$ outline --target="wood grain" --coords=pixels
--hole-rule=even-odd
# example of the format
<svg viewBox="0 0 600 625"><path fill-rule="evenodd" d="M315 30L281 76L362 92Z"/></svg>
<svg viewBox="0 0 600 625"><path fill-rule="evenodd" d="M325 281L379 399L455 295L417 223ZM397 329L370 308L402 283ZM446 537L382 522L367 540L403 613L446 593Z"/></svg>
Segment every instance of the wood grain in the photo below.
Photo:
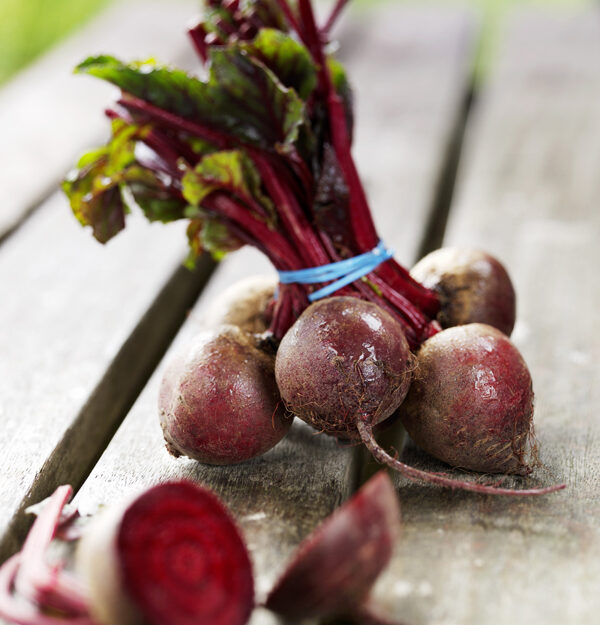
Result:
<svg viewBox="0 0 600 625"><path fill-rule="evenodd" d="M410 258L420 244L445 152L465 94L472 39L471 23L462 15L389 9L361 18L360 28L351 22L345 26L352 36L344 39L350 72L361 95L357 136L357 155L367 181L376 216L388 244L397 246L401 257ZM174 460L165 452L157 417L157 390L165 363L161 364L75 500L88 512L128 492L168 478L187 477L208 484L222 496L239 520L254 558L259 598L266 592L301 539L348 496L355 487L358 467L356 448L345 447L297 422L287 438L261 458L233 467L207 467L185 459ZM172 351L191 337L202 323L202 312L213 294L236 278L268 270L266 262L250 250L242 250L223 263L178 337ZM401 101L405 94L410 103L392 108L393 123L381 113L388 99ZM258 610L252 621L253 625L276 622L272 616ZM373 147L381 141L385 145L381 154ZM426 75L430 80L414 79ZM390 206L392 198L399 208Z"/></svg>
<svg viewBox="0 0 600 625"><path fill-rule="evenodd" d="M96 79L73 75L73 67L89 55L110 53L126 60L153 57L165 62L189 65L193 56L192 48L184 34L187 21L198 9L194 0L171 2L151 0L117 2L99 18L23 72L0 90L0 125L3 131L0 146L0 238L17 225L24 216L50 193L83 151L101 142L108 132L108 123L100 112L110 101L114 88Z"/></svg>
<svg viewBox="0 0 600 625"><path fill-rule="evenodd" d="M518 297L518 322L513 337L531 368L537 400L535 418L544 469L536 474L541 483L566 481L568 490L542 499L515 500L437 491L398 480L406 530L390 571L377 589L381 603L413 625L507 625L512 623L593 625L599 619L600 535L597 521L600 511L598 440L600 436L600 340L594 330L600 300L599 261L600 214L598 210L600 147L600 16L596 9L581 13L525 12L515 17L504 42L500 62L482 96L469 129L456 201L451 211L446 243L474 246L488 250L503 260L514 280ZM405 458L429 468L444 469L410 448Z"/></svg>
<svg viewBox="0 0 600 625"><path fill-rule="evenodd" d="M0 559L16 549L26 527L26 520L20 512L23 507L46 496L59 482L81 483L154 367L202 286L209 264L195 275L179 270L187 242L181 223L165 229L147 223L139 216L132 216L127 230L105 247L100 246L77 224L63 195L54 195L0 248L0 354L0 415L3 425L0 460Z"/></svg>

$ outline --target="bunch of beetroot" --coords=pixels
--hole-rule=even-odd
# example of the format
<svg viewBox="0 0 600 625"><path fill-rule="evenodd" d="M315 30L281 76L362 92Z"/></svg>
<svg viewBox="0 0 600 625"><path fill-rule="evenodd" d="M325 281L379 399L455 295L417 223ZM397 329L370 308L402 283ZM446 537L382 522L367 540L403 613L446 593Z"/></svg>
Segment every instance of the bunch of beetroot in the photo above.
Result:
<svg viewBox="0 0 600 625"><path fill-rule="evenodd" d="M512 491L412 469L378 446L372 430L398 413L416 444L451 465L489 473L529 474L536 458L532 435L533 393L528 368L507 337L514 322L514 291L500 263L484 253L446 250L421 262L411 274L390 258L336 289L335 296L308 305L320 283L254 284L249 292L229 296L218 327L206 330L181 352L167 370L160 392L160 419L169 451L212 464L236 463L265 452L285 435L294 414L324 433L346 440L363 442L378 459L411 478L482 492L530 494L547 492L556 488ZM343 67L329 53L329 31L346 0L339 0L323 28L318 26L309 0L208 0L205 18L190 30L192 39L204 65L204 79L148 62L124 63L110 56L90 57L76 69L109 81L121 88L121 99L107 111L114 132L109 144L85 155L63 185L76 215L103 243L124 227L127 210L141 209L150 220L189 219L190 261L206 250L218 257L247 243L265 252L277 270L286 272L331 265L382 248L351 153L352 95Z"/></svg>
<svg viewBox="0 0 600 625"><path fill-rule="evenodd" d="M276 281L265 279L246 280L227 291L206 318L213 325L184 347L170 363L163 378L159 400L161 422L169 450L211 464L226 464L250 458L249 448L265 445L258 454L277 443L289 428L293 414L322 432L346 441L363 442L376 459L412 479L484 493L526 495L549 493L564 486L517 490L477 482L457 480L447 475L420 470L402 463L378 445L373 430L398 416L417 446L450 465L479 472L528 475L538 460L533 433L533 394L531 377L523 358L504 332L492 325L500 318L509 332L514 322L514 291L503 265L486 253L471 250L445 249L430 254L412 269L440 293L442 304L439 320L448 327L426 340L412 353L400 324L381 307L355 297L333 296L311 304L282 338L275 354L262 335L241 328L264 328L265 310Z"/></svg>
<svg viewBox="0 0 600 625"><path fill-rule="evenodd" d="M328 32L344 2L339 2L325 28L317 27L310 0L298 0L296 7L283 0L207 0L204 19L189 31L202 62L203 79L150 61L126 63L107 55L88 58L76 70L108 81L121 88L121 99L106 112L112 123L112 137L108 144L85 154L62 185L81 224L92 226L94 236L103 243L123 229L127 211L141 209L149 220L167 222L182 219L189 220L190 263L204 250L218 257L247 243L265 252L276 269L286 271L326 265L371 251L379 241L351 153L353 113L352 94L343 66L330 54ZM386 309L401 325L413 348L439 328L432 320L439 310L438 296L412 278L393 258L338 292L373 302ZM314 285L282 284L269 316L269 330L279 341L306 306Z"/></svg>
<svg viewBox="0 0 600 625"><path fill-rule="evenodd" d="M189 481L162 483L125 502L100 512L95 519L80 524L77 511L66 506L72 488L61 485L49 499L37 506L38 515L21 551L0 566L0 618L19 625L245 625L256 605L251 559L241 533L224 504L210 491ZM388 564L399 530L400 518L398 500L388 475L379 473L320 525L302 544L262 605L276 613L292 619L346 615L360 623L383 623L369 604L368 594L377 577Z"/></svg>

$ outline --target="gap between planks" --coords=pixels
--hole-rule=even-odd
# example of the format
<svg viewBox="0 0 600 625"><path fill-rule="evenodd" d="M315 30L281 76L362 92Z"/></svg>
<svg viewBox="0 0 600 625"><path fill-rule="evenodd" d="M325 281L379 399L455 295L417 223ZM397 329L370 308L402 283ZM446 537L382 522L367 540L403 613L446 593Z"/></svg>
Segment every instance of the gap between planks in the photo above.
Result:
<svg viewBox="0 0 600 625"><path fill-rule="evenodd" d="M0 561L4 560L17 550L33 521L32 517L24 515L24 509L50 495L57 485L67 483L78 489L87 477L133 404L180 328L188 313L212 274L215 264L208 256L202 256L193 272L181 266L176 269L119 350L104 374L40 469L38 477L24 496L6 527L0 543Z"/></svg>
<svg viewBox="0 0 600 625"><path fill-rule="evenodd" d="M5 427L4 445L8 445L0 518L0 560L15 552L32 520L21 513L26 506L48 495L58 483L81 484L146 382L209 277L215 263L204 257L193 274L180 267L186 238L165 233L157 238L157 231L134 220L127 240L102 252L117 255L108 262L92 249L96 245L87 232L75 227L65 199L54 195L37 205L82 150L102 141L109 127L102 113L114 88L84 76L70 76L73 65L90 54L110 51L125 58L146 58L152 54L186 67L193 64L194 54L185 34L185 24L198 8L193 2L178 2L176 7L164 1L114 4L95 21L27 69L0 91L0 116L13 122L0 147L0 156L9 149L0 187L0 274L5 278L5 302L0 317L13 330L2 338L4 362L2 405ZM140 311L127 332L102 326L101 317L90 324L86 315L106 315L106 326L129 323L131 309ZM144 267L152 273L139 288L133 286L132 276ZM99 291L124 301L108 305L95 303ZM73 370L73 364L60 359L80 357L86 374ZM133 292L111 286L107 281L132 283ZM85 325L93 326L103 339L91 341ZM98 356L81 347L75 343L87 342L98 350ZM147 246L157 246L164 258L158 261ZM18 423L20 413L28 414L26 422ZM55 388L43 379L55 377ZM66 308L63 315L55 308L60 304ZM70 272L71 262L81 266ZM40 107L40 94L44 95L44 107Z"/></svg>
<svg viewBox="0 0 600 625"><path fill-rule="evenodd" d="M599 197L600 127L600 25L598 6L580 10L516 12L503 45L501 57L470 121L445 243L478 246L496 255L508 266L518 294L518 319L513 338L531 368L536 398L535 421L545 470L535 476L544 484L566 480L567 490L547 497L524 500L484 497L466 493L439 492L397 479L404 496L405 538L377 592L393 613L416 625L443 623L510 625L516 621L534 625L597 624L600 602L597 586L600 575L600 536L597 521L600 514L599 391L600 340L595 328L600 299L598 278L600 222L597 206ZM405 459L435 471L445 469L412 447Z"/></svg>

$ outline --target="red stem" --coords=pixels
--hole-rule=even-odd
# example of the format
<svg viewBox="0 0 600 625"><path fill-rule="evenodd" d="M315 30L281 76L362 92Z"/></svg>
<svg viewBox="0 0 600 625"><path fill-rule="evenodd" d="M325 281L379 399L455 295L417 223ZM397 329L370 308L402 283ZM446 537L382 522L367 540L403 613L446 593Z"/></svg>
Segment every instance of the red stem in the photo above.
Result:
<svg viewBox="0 0 600 625"><path fill-rule="evenodd" d="M334 150L345 180L349 190L349 202L350 218L355 239L361 253L367 252L376 246L379 240L372 219L365 192L357 172L351 153L350 141L343 103L331 84L327 68L325 68L329 92L327 98L329 113L330 128Z"/></svg>
<svg viewBox="0 0 600 625"><path fill-rule="evenodd" d="M349 0L337 0L337 1L321 31L324 36L328 35L338 18L341 12Z"/></svg>
<svg viewBox="0 0 600 625"><path fill-rule="evenodd" d="M89 614L89 602L86 590L78 579L63 570L61 564L50 566L45 560L47 550L59 527L63 509L72 492L71 486L60 486L45 503L26 539L21 552L10 558L0 568L0 617L20 625L95 625ZM63 616L49 616L43 612L49 609L57 611Z"/></svg>
<svg viewBox="0 0 600 625"><path fill-rule="evenodd" d="M429 321L423 314L420 309L416 306L408 299L391 287L388 283L383 280L375 273L371 273L367 277L381 292L384 297L401 312L416 329L422 330Z"/></svg>
<svg viewBox="0 0 600 625"><path fill-rule="evenodd" d="M88 616L64 617L49 616L41 612L38 606L15 596L13 592L15 580L22 562L22 553L17 553L3 563L0 569L0 618L18 625L98 625Z"/></svg>
<svg viewBox="0 0 600 625"><path fill-rule="evenodd" d="M259 170L264 185L277 206L284 226L290 233L297 249L304 255L309 266L318 266L328 264L331 260L323 248L317 235L301 210L293 193L289 193L287 189L281 184L281 180L268 160L257 152L253 152L252 157Z"/></svg>
<svg viewBox="0 0 600 625"><path fill-rule="evenodd" d="M296 18L291 9L287 1L288 0L277 0L277 3L281 9L284 14L286 19L292 30L296 31L302 42L306 44L306 35L301 25Z"/></svg>
<svg viewBox="0 0 600 625"><path fill-rule="evenodd" d="M302 266L302 262L288 240L279 232L270 228L264 223L254 218L250 212L229 196L221 192L215 192L203 200L203 207L235 222L255 239L261 242L263 246L267 251L267 255L276 268L285 270L296 269Z"/></svg>
<svg viewBox="0 0 600 625"><path fill-rule="evenodd" d="M188 33L198 54L204 63L206 63L208 58L208 47L205 40L207 33L201 21L189 29Z"/></svg>
<svg viewBox="0 0 600 625"><path fill-rule="evenodd" d="M389 455L376 441L373 434L373 426L368 422L369 416L357 421L357 428L363 442L377 461L386 465L412 480L422 481L453 489L465 490L485 494L511 496L528 496L549 494L566 488L566 484L560 484L547 487L521 490L503 488L472 482L453 479L445 474L435 473L417 469L408 465Z"/></svg>
<svg viewBox="0 0 600 625"><path fill-rule="evenodd" d="M435 292L425 287L420 283L413 279L408 271L393 259L381 265L378 270L384 274L386 281L390 282L393 286L424 311L429 317L434 317L439 310L440 306L439 298ZM394 273L396 277L394 280Z"/></svg>
<svg viewBox="0 0 600 625"><path fill-rule="evenodd" d="M197 122L188 120L164 110L151 104L146 101L124 93L118 103L128 109L132 109L144 113L170 127L185 131L204 139L212 143L221 149L225 149L231 146L231 141L227 135Z"/></svg>
<svg viewBox="0 0 600 625"><path fill-rule="evenodd" d="M49 499L36 520L24 543L21 553L21 564L15 583L15 587L18 593L29 600L44 606L51 606L75 615L87 614L89 602L86 591L78 581L59 567L51 567L45 561L45 555L48 547L55 534L63 508L72 494L72 487L61 485Z"/></svg>

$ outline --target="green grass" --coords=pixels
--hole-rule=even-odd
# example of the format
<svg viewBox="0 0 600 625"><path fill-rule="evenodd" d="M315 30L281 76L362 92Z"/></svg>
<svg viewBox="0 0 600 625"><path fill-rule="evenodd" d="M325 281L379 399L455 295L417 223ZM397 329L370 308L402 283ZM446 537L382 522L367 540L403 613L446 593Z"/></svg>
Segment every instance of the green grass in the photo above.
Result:
<svg viewBox="0 0 600 625"><path fill-rule="evenodd" d="M108 4L109 0L0 0L0 83L4 82L12 75L97 12L102 7Z"/></svg>

